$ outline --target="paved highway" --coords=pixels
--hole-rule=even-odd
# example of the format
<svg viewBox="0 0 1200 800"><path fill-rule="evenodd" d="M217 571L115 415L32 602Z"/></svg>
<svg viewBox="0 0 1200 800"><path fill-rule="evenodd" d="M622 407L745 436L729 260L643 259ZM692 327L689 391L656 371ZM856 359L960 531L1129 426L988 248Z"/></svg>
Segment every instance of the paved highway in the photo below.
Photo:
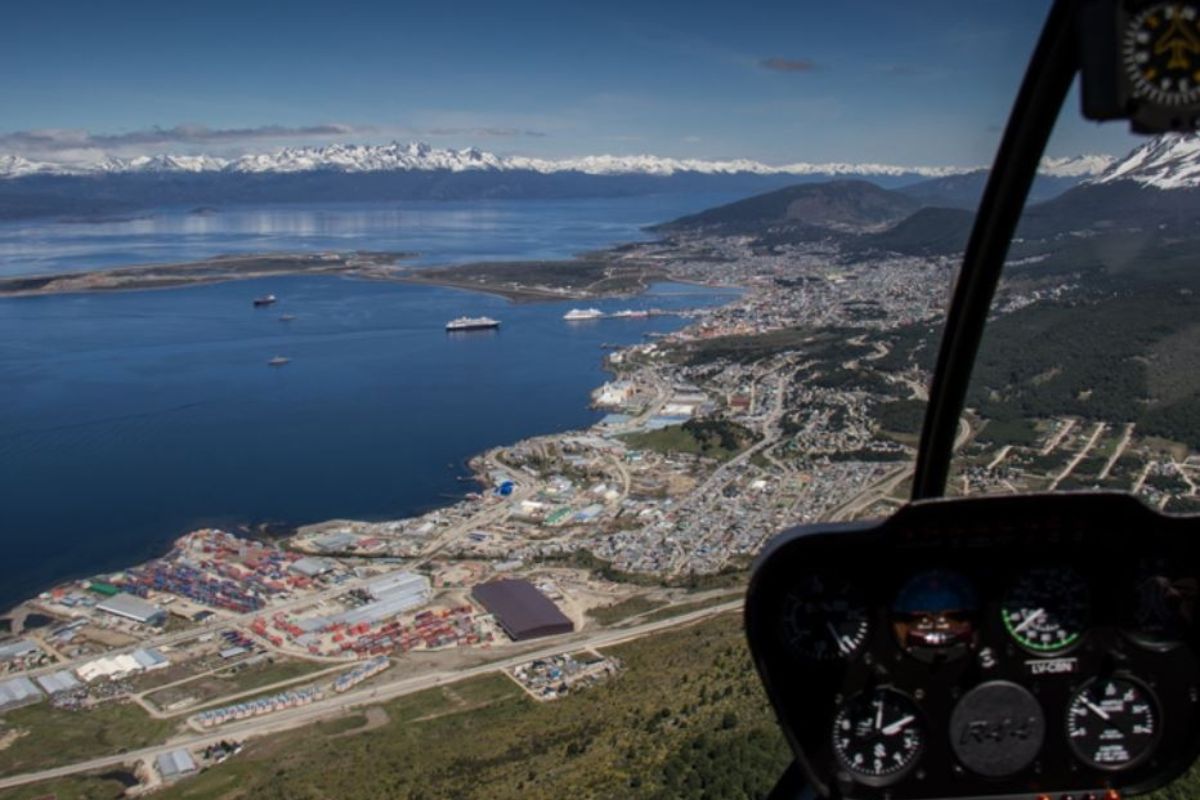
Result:
<svg viewBox="0 0 1200 800"><path fill-rule="evenodd" d="M199 748L224 740L239 740L266 735L308 725L321 719L339 715L352 708L381 703L412 693L508 668L536 659L587 648L606 647L643 637L669 628L690 624L714 615L740 609L742 601L738 600L627 628L597 631L580 638L559 639L543 648L489 663L453 671L441 671L399 678L385 684L365 687L329 697L313 704L221 726L210 733L180 735L159 745L32 773L0 778L0 790L23 785L155 758L159 755L182 747Z"/></svg>

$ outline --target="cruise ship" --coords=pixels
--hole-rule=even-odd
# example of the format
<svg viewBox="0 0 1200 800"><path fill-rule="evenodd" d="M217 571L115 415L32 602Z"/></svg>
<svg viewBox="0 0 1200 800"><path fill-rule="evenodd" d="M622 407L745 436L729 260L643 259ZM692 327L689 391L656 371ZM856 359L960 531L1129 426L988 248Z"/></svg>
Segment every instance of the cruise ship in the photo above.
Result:
<svg viewBox="0 0 1200 800"><path fill-rule="evenodd" d="M601 318L605 315L600 309L593 308L587 309L573 309L569 311L564 315L563 319L570 321L589 320Z"/></svg>
<svg viewBox="0 0 1200 800"><path fill-rule="evenodd" d="M462 331L492 329L500 328L500 321L488 317L481 317L475 318L465 317L461 317L448 322L445 327L446 331Z"/></svg>

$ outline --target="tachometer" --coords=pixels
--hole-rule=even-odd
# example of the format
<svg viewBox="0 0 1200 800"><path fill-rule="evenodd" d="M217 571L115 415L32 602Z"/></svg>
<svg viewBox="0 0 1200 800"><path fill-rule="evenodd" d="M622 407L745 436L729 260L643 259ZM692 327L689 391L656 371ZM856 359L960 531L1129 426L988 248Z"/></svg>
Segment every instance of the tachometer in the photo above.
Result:
<svg viewBox="0 0 1200 800"><path fill-rule="evenodd" d="M1026 650L1039 655L1048 655L1061 652L1076 644L1086 630L1090 613L1089 593L1086 583L1076 571L1068 567L1039 567L1028 570L1021 575L1007 593L1001 605L1002 621L1013 639Z"/></svg>
<svg viewBox="0 0 1200 800"><path fill-rule="evenodd" d="M784 636L790 647L802 657L817 661L828 661L849 657L861 649L867 641L870 625L865 603L861 595L849 581L841 578L809 574L801 578L787 595L784 622Z"/></svg>
<svg viewBox="0 0 1200 800"><path fill-rule="evenodd" d="M835 716L832 737L833 750L839 764L855 778L869 782L889 782L903 775L916 763L924 746L924 727L919 709L907 695L889 688L878 688L855 695L841 707Z"/></svg>
<svg viewBox="0 0 1200 800"><path fill-rule="evenodd" d="M1095 768L1117 770L1134 765L1149 755L1157 742L1160 731L1157 705L1149 688L1133 678L1113 676L1090 681L1077 691L1069 704L1066 723L1069 744L1077 757Z"/></svg>

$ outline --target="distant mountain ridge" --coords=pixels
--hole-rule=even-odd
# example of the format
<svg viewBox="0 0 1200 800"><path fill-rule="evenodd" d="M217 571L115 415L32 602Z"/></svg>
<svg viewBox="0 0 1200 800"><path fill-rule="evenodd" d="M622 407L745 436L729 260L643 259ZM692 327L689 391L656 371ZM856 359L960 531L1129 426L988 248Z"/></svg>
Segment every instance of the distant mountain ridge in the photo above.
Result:
<svg viewBox="0 0 1200 800"><path fill-rule="evenodd" d="M169 206L220 206L224 204L607 198L665 193L707 193L747 196L791 185L845 179L867 179L886 189L921 183L938 198L919 198L924 205L971 205L969 195L979 180L970 169L958 167L902 166L873 163L795 163L775 166L748 159L718 160L680 159L646 155L621 156L605 155L554 160L493 154L476 148L444 149L417 142L405 144L395 142L383 145L336 144L320 147L297 147L233 158L204 155L160 155L110 159L84 164L65 164L31 160L17 155L0 156L0 219L51 217L101 217ZM1083 156L1070 159L1046 159L1042 181L1053 182L1057 192L1074 184L1109 157ZM939 181L955 186L964 181L958 200Z"/></svg>
<svg viewBox="0 0 1200 800"><path fill-rule="evenodd" d="M749 159L707 160L641 155L597 155L558 159L498 155L475 148L454 149L436 148L423 142L393 143L378 145L334 144L325 146L284 148L272 153L253 154L230 158L207 155L160 155L105 159L90 163L73 164L31 160L17 155L0 155L0 178L16 178L38 175L96 175L130 173L292 173L314 171L358 173L388 171L529 171L543 174L573 172L590 175L617 175L636 174L669 176L679 173L724 174L920 177L931 178L970 172L976 167L934 166L903 166L877 163L807 162L773 165ZM1043 173L1063 177L1080 177L1098 174L1112 161L1110 156L1090 155L1044 160Z"/></svg>

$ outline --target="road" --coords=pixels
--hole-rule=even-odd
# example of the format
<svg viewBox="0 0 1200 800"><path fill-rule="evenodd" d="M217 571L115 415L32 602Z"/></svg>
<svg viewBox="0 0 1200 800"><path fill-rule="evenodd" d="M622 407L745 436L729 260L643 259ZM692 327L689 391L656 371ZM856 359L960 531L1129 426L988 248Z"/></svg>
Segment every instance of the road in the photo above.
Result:
<svg viewBox="0 0 1200 800"><path fill-rule="evenodd" d="M554 644L489 663L454 671L441 671L398 679L379 685L364 687L318 701L310 705L221 726L210 733L180 735L162 744L125 753L106 756L42 771L0 778L0 790L155 758L161 754L181 748L199 748L224 740L243 740L305 726L325 718L339 715L350 709L389 701L409 694L516 666L535 659L588 648L603 648L633 640L671 628L691 624L715 615L741 609L742 599L627 628L595 631L581 638L557 639Z"/></svg>
<svg viewBox="0 0 1200 800"><path fill-rule="evenodd" d="M1127 423L1124 428L1122 437L1112 454L1101 471L1097 476L1099 480L1103 480L1108 477L1112 469L1129 445L1135 427L1135 423Z"/></svg>
<svg viewBox="0 0 1200 800"><path fill-rule="evenodd" d="M1095 444L1106 427L1105 423L1097 423L1089 438L1085 444L1066 466L1060 474L1053 479L1048 488L1048 491L1054 491L1062 481L1068 477L1078 465L1078 464L1084 460Z"/></svg>

